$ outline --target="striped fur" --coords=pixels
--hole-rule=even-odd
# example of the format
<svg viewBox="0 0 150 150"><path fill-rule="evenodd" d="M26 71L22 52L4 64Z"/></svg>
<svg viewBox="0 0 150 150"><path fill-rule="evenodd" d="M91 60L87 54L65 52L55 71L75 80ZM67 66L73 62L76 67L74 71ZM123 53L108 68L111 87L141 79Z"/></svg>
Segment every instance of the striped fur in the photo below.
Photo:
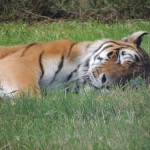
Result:
<svg viewBox="0 0 150 150"><path fill-rule="evenodd" d="M68 86L68 87L73 83L77 84L77 89L79 89L80 85L90 85L97 88L108 87L113 85L117 83L123 83L130 79L133 75L133 73L138 75L140 68L148 64L149 66L149 59L148 55L140 48L141 39L147 33L142 31L134 33L130 36L119 41L115 40L100 40L93 42L84 42L76 43L70 40L60 40L52 42L44 43L35 43L26 45L18 46L1 46L0 49L0 88L0 96L13 96L20 95L20 92L28 93L29 89L31 95L35 94L40 95L40 88L44 87L52 89L57 87ZM146 56L148 58L148 62L143 61Z"/></svg>

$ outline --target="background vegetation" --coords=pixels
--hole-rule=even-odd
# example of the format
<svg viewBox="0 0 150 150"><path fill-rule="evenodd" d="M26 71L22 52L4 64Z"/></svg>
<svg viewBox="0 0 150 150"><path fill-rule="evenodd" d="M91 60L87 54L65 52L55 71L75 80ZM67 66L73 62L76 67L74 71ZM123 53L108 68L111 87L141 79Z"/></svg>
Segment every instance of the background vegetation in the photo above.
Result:
<svg viewBox="0 0 150 150"><path fill-rule="evenodd" d="M94 0L0 0L0 20L3 21L8 21L12 20L15 21L19 19L21 19L29 23L33 21L46 20L66 19L69 20L78 19L82 21L92 19L105 22L113 22L117 20L134 19L144 19L149 20L150 18L150 1L148 0Z"/></svg>
<svg viewBox="0 0 150 150"><path fill-rule="evenodd" d="M80 95L72 93L65 93L65 89L59 89L52 91L47 91L47 96L43 90L41 99L25 97L21 97L15 101L13 100L7 100L0 99L0 149L3 150L9 149L14 150L22 150L27 149L31 150L36 149L53 150L57 149L72 150L82 149L89 150L136 150L150 150L150 91L150 87L148 87L139 79L134 83L139 83L137 89L130 88L132 87L128 83L125 88L116 87L108 91L102 91L84 92ZM123 24L119 23L115 23L111 25L94 22L86 22L82 23L76 22L61 22L45 24L43 23L38 23L30 26L21 22L15 23L0 23L0 45L11 45L35 42L43 41L48 41L60 39L72 39L76 41L91 40L96 40L100 38L106 38L119 39L132 33L139 30L144 30L150 33L150 22L140 21L128 21ZM150 37L149 34L143 39L142 46L150 55Z"/></svg>

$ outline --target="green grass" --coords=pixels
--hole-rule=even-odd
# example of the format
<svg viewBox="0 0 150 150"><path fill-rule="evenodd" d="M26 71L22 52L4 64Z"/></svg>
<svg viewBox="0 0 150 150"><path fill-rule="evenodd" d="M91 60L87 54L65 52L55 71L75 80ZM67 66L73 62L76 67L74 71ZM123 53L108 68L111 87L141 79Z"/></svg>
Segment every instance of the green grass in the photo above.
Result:
<svg viewBox="0 0 150 150"><path fill-rule="evenodd" d="M124 90L118 87L114 88L107 92L95 91L78 95L71 93L66 94L63 90L59 90L49 91L46 96L44 92L41 100L34 98L22 97L14 103L12 100L7 101L0 98L0 149L5 150L5 149L20 150L27 149L32 150L36 149L53 150L57 149L72 150L133 150L150 150L150 89L144 85L141 86L137 89L132 89L127 84L127 88ZM0 24L0 45L10 45L28 43L37 41L49 41L59 39L72 39L76 41L91 40L95 40L101 38L109 38L118 39L138 30L142 30L150 32L150 22L138 21L130 22L123 24L115 23L117 24L109 25L89 22L85 23L69 22L63 23L65 22L46 24L41 23L31 26L21 23L16 23ZM150 37L149 35L144 38L142 45L150 55Z"/></svg>

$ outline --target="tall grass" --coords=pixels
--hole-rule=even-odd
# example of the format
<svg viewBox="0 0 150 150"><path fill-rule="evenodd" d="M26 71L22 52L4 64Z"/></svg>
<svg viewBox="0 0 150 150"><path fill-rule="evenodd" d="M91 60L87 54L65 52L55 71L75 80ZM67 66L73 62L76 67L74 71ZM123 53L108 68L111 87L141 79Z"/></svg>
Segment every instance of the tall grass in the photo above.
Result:
<svg viewBox="0 0 150 150"><path fill-rule="evenodd" d="M101 91L93 91L88 93L84 92L79 95L72 93L65 93L65 90L61 90L57 89L53 91L48 91L47 95L43 91L41 99L31 98L22 96L17 100L15 102L11 100L7 101L0 98L0 149L4 150L7 149L15 149L13 150L22 149L45 149L62 149L67 150L74 149L97 150L101 149L124 150L150 150L150 115L149 117L150 109L150 89L144 84L137 89L132 89L128 84L124 90L118 87L105 92ZM65 22L46 24L41 24L41 23L31 26L21 23L0 24L0 45L11 45L35 42L40 42L62 39L72 39L76 41L91 40L95 40L101 38L108 38L119 39L135 31L142 30L150 32L150 23L141 21L139 22L128 22L124 24L117 23L112 25L101 24L94 22L81 23L75 22ZM143 39L142 47L146 49L150 55L150 36L148 36Z"/></svg>

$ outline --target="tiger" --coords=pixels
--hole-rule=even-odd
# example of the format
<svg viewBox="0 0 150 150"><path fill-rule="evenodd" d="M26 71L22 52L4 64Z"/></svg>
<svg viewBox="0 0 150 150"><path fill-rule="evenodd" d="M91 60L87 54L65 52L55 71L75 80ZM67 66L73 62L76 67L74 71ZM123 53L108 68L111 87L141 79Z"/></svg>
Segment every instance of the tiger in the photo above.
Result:
<svg viewBox="0 0 150 150"><path fill-rule="evenodd" d="M148 33L144 31L133 32L130 36L118 40L106 39L99 39L95 41L89 41L75 42L71 40L59 40L42 43L34 43L15 46L0 46L0 97L17 97L21 95L21 93L30 94L30 96L35 96L41 97L41 89L44 88L51 90L55 88L66 87L68 90L70 85L75 84L75 88L78 93L81 86L89 86L95 89L99 89L112 87L113 85L126 82L132 78L139 75L145 78L149 77L150 71L149 72L150 60L148 54L140 47L143 37Z"/></svg>

